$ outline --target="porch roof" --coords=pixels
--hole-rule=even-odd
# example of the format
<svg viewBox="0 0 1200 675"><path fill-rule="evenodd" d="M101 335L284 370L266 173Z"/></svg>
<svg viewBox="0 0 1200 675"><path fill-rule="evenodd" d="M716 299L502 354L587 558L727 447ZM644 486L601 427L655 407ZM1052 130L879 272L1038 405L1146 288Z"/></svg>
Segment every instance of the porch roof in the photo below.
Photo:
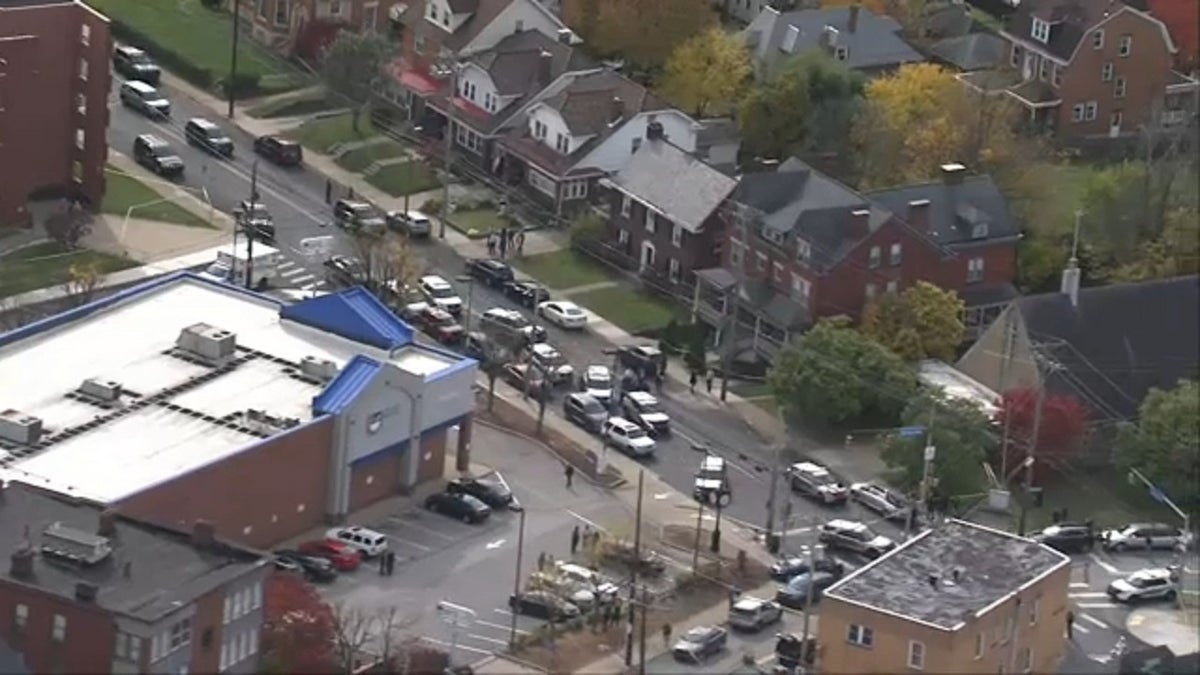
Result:
<svg viewBox="0 0 1200 675"><path fill-rule="evenodd" d="M737 285L737 280L733 273L727 269L722 267L718 267L695 271L694 273L697 278L705 282L719 291L727 291Z"/></svg>
<svg viewBox="0 0 1200 675"><path fill-rule="evenodd" d="M1008 89L1008 93L1026 106L1033 108L1044 108L1053 107L1061 104L1061 98L1055 90L1045 83L1038 80L1029 80Z"/></svg>

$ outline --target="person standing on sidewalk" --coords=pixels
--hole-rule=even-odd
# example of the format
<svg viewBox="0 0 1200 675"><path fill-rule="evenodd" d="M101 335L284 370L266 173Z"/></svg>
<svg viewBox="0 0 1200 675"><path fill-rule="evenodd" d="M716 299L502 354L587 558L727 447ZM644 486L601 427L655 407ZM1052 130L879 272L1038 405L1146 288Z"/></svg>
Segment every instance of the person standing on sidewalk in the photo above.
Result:
<svg viewBox="0 0 1200 675"><path fill-rule="evenodd" d="M523 255L523 248L525 241L525 236L523 228L522 230L518 231L514 238L514 242L517 254L519 256Z"/></svg>
<svg viewBox="0 0 1200 675"><path fill-rule="evenodd" d="M672 628L669 622L665 622L662 627L661 630L664 646L664 648L670 648L670 644L672 632Z"/></svg>
<svg viewBox="0 0 1200 675"><path fill-rule="evenodd" d="M1073 626L1075 618L1073 612L1069 610L1066 616L1066 631L1068 640L1073 640Z"/></svg>
<svg viewBox="0 0 1200 675"><path fill-rule="evenodd" d="M581 539L581 534L579 526L577 524L573 529L570 536L570 549L572 557L576 555Z"/></svg>
<svg viewBox="0 0 1200 675"><path fill-rule="evenodd" d="M574 465L567 464L564 470L564 473L566 482L566 486L569 490L572 488L573 478L575 471Z"/></svg>
<svg viewBox="0 0 1200 675"><path fill-rule="evenodd" d="M698 376L695 370L691 370L689 377L689 389L690 393L695 394L695 390L698 380Z"/></svg>

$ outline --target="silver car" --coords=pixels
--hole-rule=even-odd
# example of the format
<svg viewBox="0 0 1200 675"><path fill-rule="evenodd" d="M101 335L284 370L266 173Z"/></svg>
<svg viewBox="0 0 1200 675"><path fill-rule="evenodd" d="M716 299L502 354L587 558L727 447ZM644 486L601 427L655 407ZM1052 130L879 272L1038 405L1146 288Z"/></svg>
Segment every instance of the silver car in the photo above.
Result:
<svg viewBox="0 0 1200 675"><path fill-rule="evenodd" d="M868 509L889 520L903 520L908 517L910 510L909 502L902 496L884 487L871 483L855 483L850 486L850 499L861 504Z"/></svg>
<svg viewBox="0 0 1200 675"><path fill-rule="evenodd" d="M1138 523L1128 525L1122 529L1107 530L1101 533L1100 539L1105 550L1119 552L1129 550L1170 550L1182 547L1187 549L1191 544L1191 535L1177 527L1159 523Z"/></svg>
<svg viewBox="0 0 1200 675"><path fill-rule="evenodd" d="M1123 579L1114 580L1108 587L1107 593L1114 601L1128 603L1153 600L1174 600L1177 594L1177 578L1174 572L1168 569L1144 569L1136 572Z"/></svg>

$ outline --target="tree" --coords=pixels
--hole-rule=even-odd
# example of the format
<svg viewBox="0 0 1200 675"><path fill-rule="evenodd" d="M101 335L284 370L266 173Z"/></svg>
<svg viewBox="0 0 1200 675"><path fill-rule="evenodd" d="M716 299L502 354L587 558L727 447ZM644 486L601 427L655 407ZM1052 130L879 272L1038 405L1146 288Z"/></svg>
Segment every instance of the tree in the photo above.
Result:
<svg viewBox="0 0 1200 675"><path fill-rule="evenodd" d="M745 42L739 35L728 33L718 27L713 27L679 45L672 53L666 64L661 90L668 99L685 111L699 118L715 115L727 115L733 111L752 72L750 57Z"/></svg>
<svg viewBox="0 0 1200 675"><path fill-rule="evenodd" d="M810 52L799 57L787 60L773 72L764 74L761 82L750 90L740 105L738 119L744 147L756 156L772 158L784 158L802 149L832 147L846 138L850 128L848 122L860 103L865 80L860 74L852 72L841 63L820 52Z"/></svg>
<svg viewBox="0 0 1200 675"><path fill-rule="evenodd" d="M1116 446L1116 464L1124 470L1135 468L1163 490L1183 509L1193 511L1200 505L1200 482L1196 478L1200 473L1200 388L1195 380L1183 380L1171 389L1151 389L1139 408L1138 422L1123 424L1118 434Z"/></svg>
<svg viewBox="0 0 1200 675"><path fill-rule="evenodd" d="M675 49L685 41L718 24L718 18L710 0L563 0L563 16L568 26L585 38L586 44L601 56L625 59L641 69L650 70L661 68Z"/></svg>
<svg viewBox="0 0 1200 675"><path fill-rule="evenodd" d="M360 672L365 660L370 658L382 665L382 672L408 673L410 664L406 662L409 651L415 646L405 634L406 630L416 623L415 619L406 617L395 607L382 608L376 611L368 611L339 604L332 607L336 661L338 665L338 672L345 673Z"/></svg>
<svg viewBox="0 0 1200 675"><path fill-rule="evenodd" d="M335 672L336 665L337 629L334 613L331 607L322 601L316 590L297 574L275 573L268 578L264 590L264 623L261 635L261 646L265 672L311 674Z"/></svg>
<svg viewBox="0 0 1200 675"><path fill-rule="evenodd" d="M1193 209L1177 208L1168 213L1162 236L1141 245L1136 259L1118 268L1112 275L1113 282L1132 282L1200 273L1200 213Z"/></svg>
<svg viewBox="0 0 1200 675"><path fill-rule="evenodd" d="M893 419L916 390L916 378L912 369L888 349L851 327L844 316L821 321L797 342L784 348L768 374L768 383L775 397L787 411L818 423L835 424L861 419L870 414Z"/></svg>
<svg viewBox="0 0 1200 675"><path fill-rule="evenodd" d="M68 270L68 280L63 285L64 294L70 306L75 307L82 306L90 301L103 278L97 265L93 263L72 263Z"/></svg>
<svg viewBox="0 0 1200 675"><path fill-rule="evenodd" d="M81 240L92 233L93 216L87 211L72 204L52 214L45 220L44 228L48 237L68 250L76 249Z"/></svg>
<svg viewBox="0 0 1200 675"><path fill-rule="evenodd" d="M352 128L358 133L361 114L366 107L395 50L392 43L381 33L373 31L356 32L343 30L337 36L324 55L320 65L321 79L330 90L347 99L352 108Z"/></svg>
<svg viewBox="0 0 1200 675"><path fill-rule="evenodd" d="M1037 418L1038 391L1032 388L1018 388L1003 393L998 423L1008 428L1009 443L1006 449L1006 467L1016 468L1027 456L1032 445L1036 462L1033 468L1036 477L1037 465L1061 466L1063 462L1073 457L1080 447L1085 437L1088 409L1076 398L1069 394L1045 393L1036 443L1033 438L1035 422Z"/></svg>
<svg viewBox="0 0 1200 675"><path fill-rule="evenodd" d="M391 233L380 236L358 231L351 239L354 252L363 265L365 276L364 284L378 295L385 298L389 294L402 296L395 299L401 304L406 304L406 289L414 289L417 281L424 272L424 264L414 252L408 238Z"/></svg>
<svg viewBox="0 0 1200 675"><path fill-rule="evenodd" d="M598 241L603 238L606 226L606 222L601 216L591 209L584 209L575 215L569 226L569 237L572 245L580 245Z"/></svg>
<svg viewBox="0 0 1200 675"><path fill-rule="evenodd" d="M890 435L884 439L881 457L889 467L897 470L904 486L912 491L918 488L924 474L925 447L930 444L937 450L931 466L931 480L928 496L936 495L949 498L978 494L983 491L986 475L982 465L997 443L986 415L970 401L958 398L949 398L927 391L911 401L904 409L900 419L906 427L923 427L927 432L916 436Z"/></svg>
<svg viewBox="0 0 1200 675"><path fill-rule="evenodd" d="M865 334L907 360L914 361L929 358L951 361L964 338L965 328L963 321L964 303L953 290L945 290L921 280L900 294L886 294L868 307L863 319L862 329Z"/></svg>

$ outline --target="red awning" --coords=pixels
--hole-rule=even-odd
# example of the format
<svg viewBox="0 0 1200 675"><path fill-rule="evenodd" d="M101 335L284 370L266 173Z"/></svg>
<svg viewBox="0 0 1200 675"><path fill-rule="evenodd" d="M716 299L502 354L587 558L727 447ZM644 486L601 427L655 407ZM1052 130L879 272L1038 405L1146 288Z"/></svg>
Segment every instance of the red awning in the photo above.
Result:
<svg viewBox="0 0 1200 675"><path fill-rule="evenodd" d="M393 77L401 86L420 96L426 96L440 90L443 86L442 82L417 69L410 66L401 59L396 59L390 65L390 70Z"/></svg>
<svg viewBox="0 0 1200 675"><path fill-rule="evenodd" d="M453 102L456 108L460 111L473 118L483 121L489 120L491 116L487 111L471 102L460 97L454 97Z"/></svg>

